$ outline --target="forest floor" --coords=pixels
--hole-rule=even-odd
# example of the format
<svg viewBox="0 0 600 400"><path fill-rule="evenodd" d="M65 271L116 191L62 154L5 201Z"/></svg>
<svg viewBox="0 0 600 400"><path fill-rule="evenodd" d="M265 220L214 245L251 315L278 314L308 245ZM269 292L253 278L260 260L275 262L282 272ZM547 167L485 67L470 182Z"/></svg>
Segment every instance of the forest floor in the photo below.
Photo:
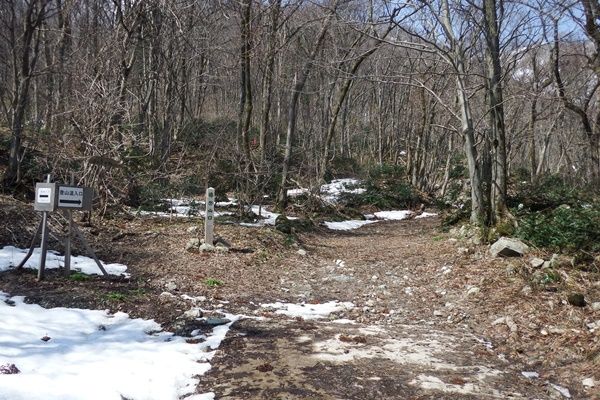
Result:
<svg viewBox="0 0 600 400"><path fill-rule="evenodd" d="M177 318L192 306L248 316L234 323L211 363L213 368L201 378L197 393L214 392L217 399L370 399L557 398L600 399L600 322L599 310L572 306L565 300L571 286L585 291L587 302L600 302L598 271L564 271L563 283L549 290L530 284L528 258L494 259L489 255L488 246L468 244L441 231L439 218L378 222L347 233L323 229L300 235L296 242L270 227L243 227L236 225L216 225L216 233L231 243L230 253L191 253L184 250L187 240L198 235L198 220L142 217L100 221L95 227L84 230L102 260L126 264L131 277L75 281L50 270L45 281L38 282L33 271L10 271L0 274L0 292L27 296L28 301L47 307L61 306L125 311L134 317L153 318L167 329L175 329ZM280 301L311 308L333 301L353 303L321 319L287 316L264 304ZM6 220L5 230L0 230L0 243L26 247L29 238L14 228L29 217L31 229L36 224L29 212L9 212L2 217L19 218L19 222ZM2 208L18 207L13 203Z"/></svg>

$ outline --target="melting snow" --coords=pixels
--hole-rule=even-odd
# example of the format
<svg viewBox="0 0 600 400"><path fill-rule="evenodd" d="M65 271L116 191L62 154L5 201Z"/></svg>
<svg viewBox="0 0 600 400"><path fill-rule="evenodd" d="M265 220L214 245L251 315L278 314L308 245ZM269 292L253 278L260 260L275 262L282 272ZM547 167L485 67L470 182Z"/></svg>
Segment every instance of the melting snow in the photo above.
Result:
<svg viewBox="0 0 600 400"><path fill-rule="evenodd" d="M145 215L163 217L189 217L194 216L205 217L205 201L202 200L169 198L161 200L170 207L169 211L164 212L144 211L139 211L139 215ZM230 199L227 201L215 203L215 207L227 207L238 204L236 199ZM229 215L233 215L233 212L225 211L215 211L214 213L215 217Z"/></svg>
<svg viewBox="0 0 600 400"><path fill-rule="evenodd" d="M310 192L309 189L305 188L299 188L295 189L291 189L287 190L287 196L292 197L296 197L300 196L304 194L308 194Z"/></svg>
<svg viewBox="0 0 600 400"><path fill-rule="evenodd" d="M183 338L161 330L161 326L152 320L130 319L126 313L110 314L106 311L65 308L45 309L38 305L25 304L22 297L9 297L0 291L0 365L13 364L21 371L16 374L0 376L0 400L66 400L89 399L120 400L124 398L154 400L176 400L195 391L198 381L197 377L210 369L209 363L232 323L215 328L203 343L190 344ZM187 398L199 400L211 399L215 396L210 393ZM235 321L239 317L227 315L228 320ZM40 340L44 336L49 337L47 341Z"/></svg>
<svg viewBox="0 0 600 400"><path fill-rule="evenodd" d="M389 220L402 220L406 219L411 216L413 212L409 210L396 210L394 211L382 211L374 213L375 216L380 219Z"/></svg>
<svg viewBox="0 0 600 400"><path fill-rule="evenodd" d="M346 302L330 301L330 302L319 304L303 304L285 303L279 302L267 304L261 304L261 307L276 309L275 314L282 314L291 317L301 317L305 319L319 319L328 317L331 313L350 309L354 307L354 304L350 302Z"/></svg>
<svg viewBox="0 0 600 400"><path fill-rule="evenodd" d="M326 227L332 230L340 230L344 231L357 229L365 225L378 222L374 220L347 220L349 221L333 222L324 222Z"/></svg>
<svg viewBox="0 0 600 400"><path fill-rule="evenodd" d="M320 191L323 196L323 199L328 202L332 203L336 203L342 193L346 193L361 194L367 191L366 189L358 187L361 183L359 180L351 178L346 178L344 179L339 179L333 180L329 183L321 186Z"/></svg>
<svg viewBox="0 0 600 400"><path fill-rule="evenodd" d="M415 219L420 219L424 218L433 217L438 215L437 213L433 213L423 212L423 213L415 217Z"/></svg>
<svg viewBox="0 0 600 400"><path fill-rule="evenodd" d="M11 246L6 246L0 250L0 272L16 267L25 257L27 250L18 248ZM71 270L78 271L87 274L101 274L101 272L93 259L85 256L71 256ZM49 250L47 254L46 265L46 269L55 269L64 266L64 257L55 251ZM108 274L130 276L126 272L127 266L115 263L107 264L101 261ZM25 268L34 269L39 269L39 264L41 249L36 247L32 255L24 266Z"/></svg>

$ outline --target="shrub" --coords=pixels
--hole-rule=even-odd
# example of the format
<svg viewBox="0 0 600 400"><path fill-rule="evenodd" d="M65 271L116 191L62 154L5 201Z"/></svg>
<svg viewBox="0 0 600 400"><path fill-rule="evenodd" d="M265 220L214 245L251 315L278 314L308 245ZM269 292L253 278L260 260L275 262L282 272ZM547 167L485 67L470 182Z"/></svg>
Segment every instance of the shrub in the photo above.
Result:
<svg viewBox="0 0 600 400"><path fill-rule="evenodd" d="M223 285L223 281L213 278L207 278L203 283L209 287L217 287Z"/></svg>
<svg viewBox="0 0 600 400"><path fill-rule="evenodd" d="M575 251L579 250L594 251L600 251L600 203L581 206L561 206L549 211L540 211L528 213L521 216L517 232L517 236L537 246L560 251Z"/></svg>
<svg viewBox="0 0 600 400"><path fill-rule="evenodd" d="M540 176L535 182L521 181L515 184L513 193L509 192L508 203L509 207L517 207L520 203L527 209L534 211L538 211L557 207L564 204L575 206L579 205L583 202L590 202L593 195L593 190L584 190L566 182L564 178L558 175L548 175L544 176Z"/></svg>

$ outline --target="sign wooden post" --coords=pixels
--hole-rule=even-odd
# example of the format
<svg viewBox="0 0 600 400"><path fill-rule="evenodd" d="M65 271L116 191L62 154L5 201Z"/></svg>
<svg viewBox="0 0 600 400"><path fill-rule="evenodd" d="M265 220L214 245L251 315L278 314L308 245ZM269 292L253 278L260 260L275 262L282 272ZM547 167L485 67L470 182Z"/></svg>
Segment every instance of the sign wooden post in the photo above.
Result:
<svg viewBox="0 0 600 400"><path fill-rule="evenodd" d="M207 188L205 200L206 204L205 227L205 244L213 247L214 233L214 218L215 196L215 192L213 187Z"/></svg>
<svg viewBox="0 0 600 400"><path fill-rule="evenodd" d="M50 183L51 177L48 174L46 182L36 183L35 192L34 210L42 212L42 220L32 240L28 253L17 267L18 269L24 266L33 253L37 236L41 232L41 245L40 264L38 272L38 281L44 278L47 250L48 235L50 234L48 223L48 213L53 212L59 209L63 210L65 218L68 224L68 230L65 245L65 262L64 273L69 275L71 267L72 239L73 233L77 236L84 246L86 250L93 258L103 275L108 275L105 269L91 248L90 248L82 234L78 231L77 226L73 224L72 213L73 209L81 211L91 211L92 207L94 192L92 188L74 186L74 178L72 174L71 178L71 182L70 186L62 185L55 183Z"/></svg>
<svg viewBox="0 0 600 400"><path fill-rule="evenodd" d="M72 208L68 208L63 210L68 221L67 234L65 244L64 273L65 276L69 276L71 267L71 257L72 249L71 251L72 233L73 222L72 217ZM74 184L74 173L71 174L70 185L73 186ZM59 206L61 198L60 193L62 188L59 188Z"/></svg>
<svg viewBox="0 0 600 400"><path fill-rule="evenodd" d="M42 222L41 243L41 247L40 262L37 279L42 280L44 276L46 260L48 239L48 229L47 225L48 213L49 211L46 210L42 212ZM43 204L47 202L50 203L45 199L51 199L54 194L51 189L45 188L38 188L36 195L36 199ZM48 173L46 183L50 183L51 179L51 175Z"/></svg>

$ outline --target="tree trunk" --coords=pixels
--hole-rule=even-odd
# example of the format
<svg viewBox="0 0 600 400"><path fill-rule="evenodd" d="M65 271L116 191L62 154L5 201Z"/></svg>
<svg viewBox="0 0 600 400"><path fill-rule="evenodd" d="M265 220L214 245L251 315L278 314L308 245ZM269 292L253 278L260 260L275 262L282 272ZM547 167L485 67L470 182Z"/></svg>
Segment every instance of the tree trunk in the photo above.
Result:
<svg viewBox="0 0 600 400"><path fill-rule="evenodd" d="M240 70L241 74L240 87L240 109L239 114L238 129L241 145L245 160L246 168L250 166L251 162L251 158L249 134L253 107L252 99L251 74L250 68L251 34L250 29L252 0L244 0L241 12L241 37L240 60Z"/></svg>
<svg viewBox="0 0 600 400"><path fill-rule="evenodd" d="M29 100L29 91L33 72L38 59L40 39L39 28L43 22L48 1L44 0L36 0L29 3L23 17L23 32L18 32L21 36L21 53L13 56L14 63L13 67L15 92L11 104L11 126L12 134L9 153L8 167L3 178L3 183L6 188L18 184L19 176L18 172L20 167L23 127L25 115ZM14 24L11 28L16 35L17 21L13 20ZM13 16L16 20L15 12L13 8ZM13 52L17 52L17 48L13 48Z"/></svg>
<svg viewBox="0 0 600 400"><path fill-rule="evenodd" d="M267 145L270 129L270 114L272 105L273 87L273 79L275 68L275 60L277 52L277 36L282 0L271 0L271 19L270 23L267 56L267 64L263 81L263 103L260 129L259 134L259 157L261 162L264 162Z"/></svg>
<svg viewBox="0 0 600 400"><path fill-rule="evenodd" d="M292 154L293 142L295 138L297 115L297 106L300 95L305 85L307 79L313 67L314 61L322 46L331 21L336 11L339 0L334 0L330 10L322 24L318 37L312 50L304 64L299 76L296 75L294 85L292 89L292 96L288 108L288 121L286 133L286 143L280 184L277 199L276 208L283 211L287 205L287 183Z"/></svg>
<svg viewBox="0 0 600 400"><path fill-rule="evenodd" d="M491 212L492 222L500 221L506 217L508 211L506 203L507 183L507 166L505 120L504 114L502 80L502 72L500 56L499 31L496 6L496 0L484 0L484 9L485 23L484 30L487 44L486 48L487 74L490 127L493 134L493 161L491 191Z"/></svg>

